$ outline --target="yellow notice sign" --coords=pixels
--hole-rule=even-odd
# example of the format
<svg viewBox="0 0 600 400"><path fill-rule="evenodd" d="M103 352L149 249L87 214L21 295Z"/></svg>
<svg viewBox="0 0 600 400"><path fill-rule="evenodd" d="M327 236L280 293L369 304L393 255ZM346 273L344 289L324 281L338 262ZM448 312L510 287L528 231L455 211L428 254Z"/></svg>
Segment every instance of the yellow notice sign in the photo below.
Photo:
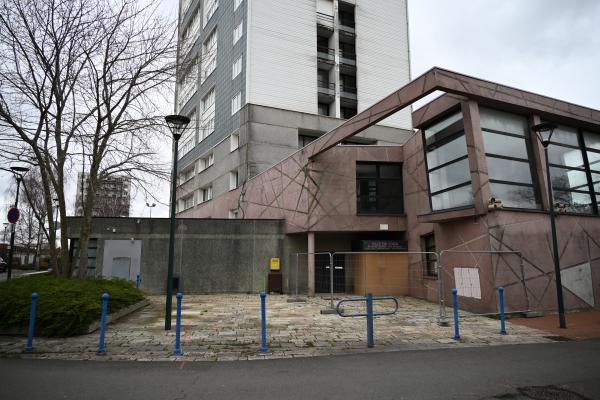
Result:
<svg viewBox="0 0 600 400"><path fill-rule="evenodd" d="M280 259L278 258L271 258L270 261L270 270L273 271L279 271L280 269Z"/></svg>

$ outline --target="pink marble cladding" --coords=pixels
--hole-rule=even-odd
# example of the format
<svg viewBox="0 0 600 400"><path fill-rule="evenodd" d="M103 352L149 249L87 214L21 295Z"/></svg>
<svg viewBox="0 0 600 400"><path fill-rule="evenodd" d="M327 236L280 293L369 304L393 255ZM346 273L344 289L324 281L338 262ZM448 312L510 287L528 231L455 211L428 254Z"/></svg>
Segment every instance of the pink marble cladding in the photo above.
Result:
<svg viewBox="0 0 600 400"><path fill-rule="evenodd" d="M284 219L287 233L314 231L378 231L382 223L388 224L390 231L404 231L406 227L405 216L365 216L357 215L356 204L356 161L377 161L402 162L403 155L402 146L337 146L311 160L305 157L299 152L248 181L241 187L184 213L180 213L180 217L198 217L227 218L230 210L238 209L241 218L271 218Z"/></svg>

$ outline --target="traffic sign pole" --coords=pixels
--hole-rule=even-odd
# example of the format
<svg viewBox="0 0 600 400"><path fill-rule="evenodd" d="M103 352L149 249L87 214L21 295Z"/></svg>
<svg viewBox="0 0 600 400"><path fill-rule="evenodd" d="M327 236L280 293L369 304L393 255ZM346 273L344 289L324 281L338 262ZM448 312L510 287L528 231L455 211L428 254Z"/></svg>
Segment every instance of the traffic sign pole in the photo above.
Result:
<svg viewBox="0 0 600 400"><path fill-rule="evenodd" d="M15 224L19 217L18 204L19 195L21 179L23 179L19 176L16 177L17 183L17 188L14 208L9 211L9 215L13 209L16 209L16 218L15 223L12 223L12 229L11 233L9 254L8 258L7 275L7 281L11 280L12 270L12 262L14 253L14 249L15 235L16 228Z"/></svg>

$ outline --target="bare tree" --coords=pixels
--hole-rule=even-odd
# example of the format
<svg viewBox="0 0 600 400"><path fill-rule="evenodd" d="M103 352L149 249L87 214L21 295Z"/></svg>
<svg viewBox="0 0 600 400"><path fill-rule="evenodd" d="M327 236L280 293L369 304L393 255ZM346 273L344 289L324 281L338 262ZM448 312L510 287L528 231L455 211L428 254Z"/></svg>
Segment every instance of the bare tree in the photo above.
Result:
<svg viewBox="0 0 600 400"><path fill-rule="evenodd" d="M176 49L174 24L161 18L152 6L138 6L134 0L100 0L93 2L82 0L0 0L0 144L5 149L0 162L21 161L38 163L49 225L50 252L56 266L58 256L55 244L53 216L53 191L59 200L60 219L63 232L69 228L66 213L65 182L74 166L85 161L89 167L89 183L83 206L83 218L79 248L86 249L90 234L95 190L101 181L114 174L127 175L133 178L134 185L143 190L153 179L166 177L167 166L157 162L154 144L166 134L155 98L164 92L174 75ZM61 275L72 275L66 235L61 235ZM85 265L87 254L81 250L79 265ZM86 269L80 268L79 275L84 277Z"/></svg>

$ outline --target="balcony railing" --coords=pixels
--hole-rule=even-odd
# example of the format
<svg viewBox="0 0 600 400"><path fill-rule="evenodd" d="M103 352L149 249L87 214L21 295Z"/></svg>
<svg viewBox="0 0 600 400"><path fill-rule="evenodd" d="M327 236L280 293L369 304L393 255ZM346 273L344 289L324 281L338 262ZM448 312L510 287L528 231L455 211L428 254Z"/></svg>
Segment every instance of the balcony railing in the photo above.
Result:
<svg viewBox="0 0 600 400"><path fill-rule="evenodd" d="M356 60L356 53L354 52L349 51L341 49L339 51L341 59L342 58L353 60Z"/></svg>
<svg viewBox="0 0 600 400"><path fill-rule="evenodd" d="M344 93L357 94L357 88L353 86L346 85L342 83L341 85L340 83L340 92Z"/></svg>
<svg viewBox="0 0 600 400"><path fill-rule="evenodd" d="M335 91L335 83L324 82L322 81L318 81L318 88L323 89L329 89L327 90Z"/></svg>
<svg viewBox="0 0 600 400"><path fill-rule="evenodd" d="M318 12L317 13L317 24L330 28L333 28L333 16L326 14Z"/></svg>
<svg viewBox="0 0 600 400"><path fill-rule="evenodd" d="M340 21L340 25L354 29L355 27L355 22L354 20L341 18Z"/></svg>

